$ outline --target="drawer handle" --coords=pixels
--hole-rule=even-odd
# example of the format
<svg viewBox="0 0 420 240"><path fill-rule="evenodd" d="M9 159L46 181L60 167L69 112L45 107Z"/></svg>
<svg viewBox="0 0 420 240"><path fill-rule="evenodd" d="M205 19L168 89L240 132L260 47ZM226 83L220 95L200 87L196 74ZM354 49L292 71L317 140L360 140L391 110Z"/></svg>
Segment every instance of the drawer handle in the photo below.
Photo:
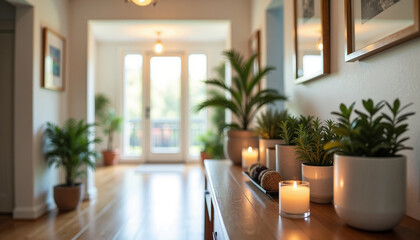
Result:
<svg viewBox="0 0 420 240"><path fill-rule="evenodd" d="M213 234L213 240L217 240L217 232L213 232L212 236Z"/></svg>

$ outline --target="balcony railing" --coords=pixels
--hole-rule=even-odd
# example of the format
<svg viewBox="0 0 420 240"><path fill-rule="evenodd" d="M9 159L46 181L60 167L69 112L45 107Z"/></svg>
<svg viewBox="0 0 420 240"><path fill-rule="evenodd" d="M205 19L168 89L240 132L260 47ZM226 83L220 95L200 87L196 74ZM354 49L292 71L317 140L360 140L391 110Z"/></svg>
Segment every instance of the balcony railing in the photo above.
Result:
<svg viewBox="0 0 420 240"><path fill-rule="evenodd" d="M159 119L155 119L151 121L151 147L157 149L170 149L179 148L180 140L180 124L179 120L161 118ZM141 119L137 118L135 119L131 119L126 122L129 135L128 139L128 143L123 144L130 149L138 149L142 145L143 137L142 132ZM205 123L204 119L191 119L188 125L189 131L189 143L190 147L197 147L200 145L197 137L205 132Z"/></svg>

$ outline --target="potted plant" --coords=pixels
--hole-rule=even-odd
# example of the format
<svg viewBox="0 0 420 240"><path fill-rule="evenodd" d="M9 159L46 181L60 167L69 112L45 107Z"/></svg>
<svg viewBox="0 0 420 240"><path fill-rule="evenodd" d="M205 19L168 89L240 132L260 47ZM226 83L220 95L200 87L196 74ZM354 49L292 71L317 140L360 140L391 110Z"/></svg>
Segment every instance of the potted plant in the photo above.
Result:
<svg viewBox="0 0 420 240"><path fill-rule="evenodd" d="M330 203L333 199L333 154L324 149L325 144L338 138L333 131L334 123L332 120L328 120L322 123L319 118L317 118L309 124L306 128L302 125L300 125L295 140L294 138L296 155L297 160L302 161L302 180L310 183L310 201L318 203Z"/></svg>
<svg viewBox="0 0 420 240"><path fill-rule="evenodd" d="M62 128L52 123L47 123L47 128L45 132L47 141L46 144L46 151L45 155L48 166L63 167L65 171L65 184L58 185L54 187L54 199L57 206L61 211L68 211L77 208L84 194L84 188L83 183L76 182L78 178L82 176L85 172L84 166L95 168L94 159L98 157L98 153L91 149L90 145L95 144L100 142L100 139L91 137L91 133L89 130L94 124L85 124L83 120L77 121L73 119L67 120Z"/></svg>
<svg viewBox="0 0 420 240"><path fill-rule="evenodd" d="M113 142L114 132L121 131L121 127L123 119L121 117L117 116L114 109L108 107L109 103L109 99L105 95L101 94L97 94L95 97L95 114L99 119L100 125L102 129L103 133L107 139L107 148L102 151L102 155L105 167L106 166L117 164L119 153L118 149L113 149Z"/></svg>
<svg viewBox="0 0 420 240"><path fill-rule="evenodd" d="M224 93L216 93L208 99L195 106L195 111L199 111L205 108L212 107L221 107L225 109L229 109L234 117L236 117L237 123L228 124L225 126L231 128L227 133L225 139L225 155L236 165L241 165L241 154L242 148L253 147L258 147L258 138L252 130L248 129L258 110L263 106L277 101L287 99L283 95L279 94L276 90L268 89L257 92L255 89L261 81L263 77L274 68L268 67L264 68L256 74L252 76L251 72L254 61L257 55L253 55L250 59L246 60L241 54L234 50L231 50L223 52L236 74L232 79L232 86L228 86L222 79L211 79L204 81L207 85L211 85L222 89ZM226 93L230 95L230 98L226 97Z"/></svg>
<svg viewBox="0 0 420 240"><path fill-rule="evenodd" d="M301 169L301 164L296 159L295 140L297 137L298 130L300 124L304 129L309 125L313 118L312 116L305 117L301 115L299 118L293 116L289 116L287 120L280 122L279 125L281 128L280 138L284 140L284 144L276 144L276 171L280 173L280 174L284 180L302 180Z"/></svg>
<svg viewBox="0 0 420 240"><path fill-rule="evenodd" d="M397 225L405 215L406 205L406 157L398 154L401 150L412 149L403 144L410 138L402 136L408 129L407 119L415 112L403 112L411 103L402 107L398 98L391 104L385 101L375 104L372 99L362 100L364 111L354 109L355 102L348 107L344 104L340 104L340 112L332 112L338 116L338 126L334 128L334 132L341 138L328 144L324 148L336 153L334 157L334 203L337 214L348 224L354 227L366 230L379 231L390 229ZM353 111L357 114L355 118L351 118Z"/></svg>
<svg viewBox="0 0 420 240"><path fill-rule="evenodd" d="M279 112L277 110L273 111L272 112L271 108L257 117L256 122L255 131L259 137L259 149L260 163L264 165L269 165L266 161L266 148L274 148L276 144L282 144L285 142L280 138L281 128L279 122L287 120L288 115L287 111L283 111Z"/></svg>

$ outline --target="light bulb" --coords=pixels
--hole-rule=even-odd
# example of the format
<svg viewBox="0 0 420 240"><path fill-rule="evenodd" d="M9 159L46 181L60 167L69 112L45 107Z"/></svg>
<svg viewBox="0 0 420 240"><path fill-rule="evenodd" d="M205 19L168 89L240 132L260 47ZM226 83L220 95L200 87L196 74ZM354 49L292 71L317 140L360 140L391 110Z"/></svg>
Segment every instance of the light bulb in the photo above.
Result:
<svg viewBox="0 0 420 240"><path fill-rule="evenodd" d="M161 40L160 42L159 40L155 43L154 48L155 53L160 54L163 52L163 46L161 42Z"/></svg>
<svg viewBox="0 0 420 240"><path fill-rule="evenodd" d="M319 39L317 43L317 45L316 45L318 50L321 51L323 50L323 43L321 39Z"/></svg>
<svg viewBox="0 0 420 240"><path fill-rule="evenodd" d="M295 180L292 188L293 190L297 190L297 184Z"/></svg>
<svg viewBox="0 0 420 240"><path fill-rule="evenodd" d="M153 0L131 0L133 3L139 6L145 6L149 5L152 1Z"/></svg>
<svg viewBox="0 0 420 240"><path fill-rule="evenodd" d="M248 153L249 151L251 154L252 150L252 147L249 147L248 149Z"/></svg>

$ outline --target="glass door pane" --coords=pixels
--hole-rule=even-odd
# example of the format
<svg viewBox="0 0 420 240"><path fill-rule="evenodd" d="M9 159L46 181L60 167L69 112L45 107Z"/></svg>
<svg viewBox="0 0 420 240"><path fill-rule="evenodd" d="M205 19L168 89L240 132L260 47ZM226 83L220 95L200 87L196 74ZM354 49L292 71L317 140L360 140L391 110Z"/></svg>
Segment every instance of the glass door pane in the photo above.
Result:
<svg viewBox="0 0 420 240"><path fill-rule="evenodd" d="M180 153L181 149L180 143L181 143L180 131L181 125L181 69L181 57L165 56L156 56L151 58L150 63L150 146L151 154L168 153Z"/></svg>
<svg viewBox="0 0 420 240"><path fill-rule="evenodd" d="M188 56L188 60L189 98L189 109L191 109L198 104L206 99L206 87L203 81L207 79L207 58L205 54L192 54ZM197 112L190 111L189 120L189 145L188 152L190 158L198 158L200 155L200 149L199 136L205 133L206 127L206 110L203 110L197 113Z"/></svg>
<svg viewBox="0 0 420 240"><path fill-rule="evenodd" d="M142 71L143 59L141 54L127 54L124 58L124 83L123 106L124 110L123 141L123 157L141 157L143 154L142 135L143 137L142 124L142 111L141 113L142 105Z"/></svg>

